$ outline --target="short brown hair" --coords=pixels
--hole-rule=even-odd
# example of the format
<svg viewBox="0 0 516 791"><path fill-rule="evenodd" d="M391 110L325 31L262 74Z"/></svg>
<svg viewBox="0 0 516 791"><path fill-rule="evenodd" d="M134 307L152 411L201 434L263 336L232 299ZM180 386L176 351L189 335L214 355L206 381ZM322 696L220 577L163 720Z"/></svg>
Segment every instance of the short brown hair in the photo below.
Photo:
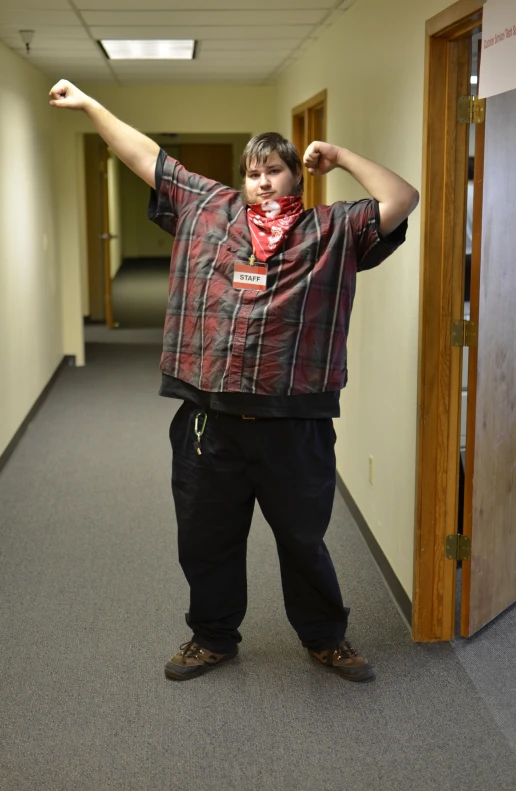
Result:
<svg viewBox="0 0 516 791"><path fill-rule="evenodd" d="M267 133L263 133L254 137L246 144L240 160L240 174L242 178L245 178L249 165L254 164L262 165L266 162L270 154L277 153L289 168L293 175L301 175L301 181L299 186L301 193L303 188L302 164L301 159L297 150L293 144L278 133L272 132Z"/></svg>

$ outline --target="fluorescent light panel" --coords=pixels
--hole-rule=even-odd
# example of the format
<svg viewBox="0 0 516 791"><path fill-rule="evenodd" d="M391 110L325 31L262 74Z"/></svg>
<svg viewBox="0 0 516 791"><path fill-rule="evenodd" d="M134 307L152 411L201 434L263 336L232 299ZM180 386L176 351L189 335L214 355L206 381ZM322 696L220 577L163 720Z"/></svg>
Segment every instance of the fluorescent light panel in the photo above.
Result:
<svg viewBox="0 0 516 791"><path fill-rule="evenodd" d="M194 54L195 40L156 40L101 40L100 42L109 59L140 60L192 59Z"/></svg>

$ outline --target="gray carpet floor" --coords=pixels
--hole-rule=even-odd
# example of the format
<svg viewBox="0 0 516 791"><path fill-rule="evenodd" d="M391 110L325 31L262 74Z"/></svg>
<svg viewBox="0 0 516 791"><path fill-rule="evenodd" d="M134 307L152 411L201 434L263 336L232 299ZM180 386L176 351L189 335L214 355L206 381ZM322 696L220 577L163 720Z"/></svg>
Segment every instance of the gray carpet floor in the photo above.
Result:
<svg viewBox="0 0 516 791"><path fill-rule="evenodd" d="M199 679L179 684L165 680L162 665L189 633L183 621L189 593L176 559L174 510L170 493L169 422L179 403L157 397L159 347L100 344L89 344L85 369L63 368L52 390L0 476L0 680L0 790L5 791L201 791L312 791L315 787L331 791L483 791L487 788L513 791L516 787L516 753L504 712L497 712L496 696L489 697L491 648L485 634L459 651L453 644L415 645L345 505L338 493L327 540L351 615L349 637L375 664L378 678L373 684L353 686L313 663L301 647L284 614L273 536L257 510L249 542L249 610L242 627L244 638L238 660ZM509 658L494 668L504 670L506 685L513 685ZM492 634L499 652L506 646L502 626Z"/></svg>

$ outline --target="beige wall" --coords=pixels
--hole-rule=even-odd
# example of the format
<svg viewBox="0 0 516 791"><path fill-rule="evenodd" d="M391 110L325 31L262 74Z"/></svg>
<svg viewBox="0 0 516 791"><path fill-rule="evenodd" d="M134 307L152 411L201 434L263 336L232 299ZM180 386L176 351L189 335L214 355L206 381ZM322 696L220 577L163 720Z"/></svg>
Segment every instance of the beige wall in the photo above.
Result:
<svg viewBox="0 0 516 791"><path fill-rule="evenodd" d="M420 221L419 209L412 215L406 244L380 268L359 276L349 342L349 384L341 398L342 416L337 425L337 455L339 472L408 594L412 594L416 451ZM359 0L289 69L280 76L276 98L280 131L291 136L291 108L326 88L328 92L328 140L380 162L399 173L419 189L421 180L422 155L425 21L451 3L432 0L423 3L412 0ZM327 201L365 197L362 189L341 170L328 176ZM375 481L372 487L368 479L369 454L375 459Z"/></svg>
<svg viewBox="0 0 516 791"><path fill-rule="evenodd" d="M54 166L53 119L46 97L47 81L24 59L13 53L0 43L0 454L4 451L54 372L63 357L60 275L58 260L58 240L57 211L55 202L56 174Z"/></svg>
<svg viewBox="0 0 516 791"><path fill-rule="evenodd" d="M122 262L122 251L123 245L121 215L120 204L121 184L120 182L122 173L123 165L115 155L111 153L108 158L107 167L108 191L108 203L109 231L113 237L110 241L110 270L111 278L115 277Z"/></svg>
<svg viewBox="0 0 516 791"><path fill-rule="evenodd" d="M76 133L69 134L57 121L56 111L50 108L55 129L54 138L54 150L55 176L57 188L53 202L58 217L57 244L60 264L61 286L62 339L64 355L75 356L77 366L84 365L83 308L84 273L87 265L85 191L83 136Z"/></svg>
<svg viewBox="0 0 516 791"><path fill-rule="evenodd" d="M273 86L219 85L160 85L138 86L120 88L97 84L80 84L80 88L93 96L124 121L147 133L255 133L271 130L275 120L275 108L274 104L275 90ZM85 131L92 131L91 127L82 114L75 114L75 123Z"/></svg>

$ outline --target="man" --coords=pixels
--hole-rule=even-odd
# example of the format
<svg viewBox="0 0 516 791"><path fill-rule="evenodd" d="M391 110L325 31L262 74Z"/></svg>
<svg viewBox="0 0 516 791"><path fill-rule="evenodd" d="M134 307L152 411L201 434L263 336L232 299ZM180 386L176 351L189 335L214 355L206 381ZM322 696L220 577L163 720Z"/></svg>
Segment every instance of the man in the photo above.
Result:
<svg viewBox="0 0 516 791"><path fill-rule="evenodd" d="M171 263L169 303L165 322L161 394L185 400L169 427L173 454L172 484L178 524L179 559L192 591L187 622L194 634L164 666L168 679L189 680L236 656L247 601L246 548L255 499L272 529L277 543L287 617L313 658L350 681L372 681L374 668L345 639L349 609L344 607L333 565L323 540L330 518L335 490L334 417L339 415L339 395L347 380L346 345L357 271L376 267L404 241L408 216L418 203L417 191L392 172L345 149L316 140L307 148L303 160L311 175L328 173L337 166L350 172L374 199L303 210L302 164L295 147L276 133L260 135L248 142L241 159L242 193L189 172L148 138L117 119L94 100L63 79L50 90L52 106L83 110L117 156L153 188L148 216L175 237Z"/></svg>

